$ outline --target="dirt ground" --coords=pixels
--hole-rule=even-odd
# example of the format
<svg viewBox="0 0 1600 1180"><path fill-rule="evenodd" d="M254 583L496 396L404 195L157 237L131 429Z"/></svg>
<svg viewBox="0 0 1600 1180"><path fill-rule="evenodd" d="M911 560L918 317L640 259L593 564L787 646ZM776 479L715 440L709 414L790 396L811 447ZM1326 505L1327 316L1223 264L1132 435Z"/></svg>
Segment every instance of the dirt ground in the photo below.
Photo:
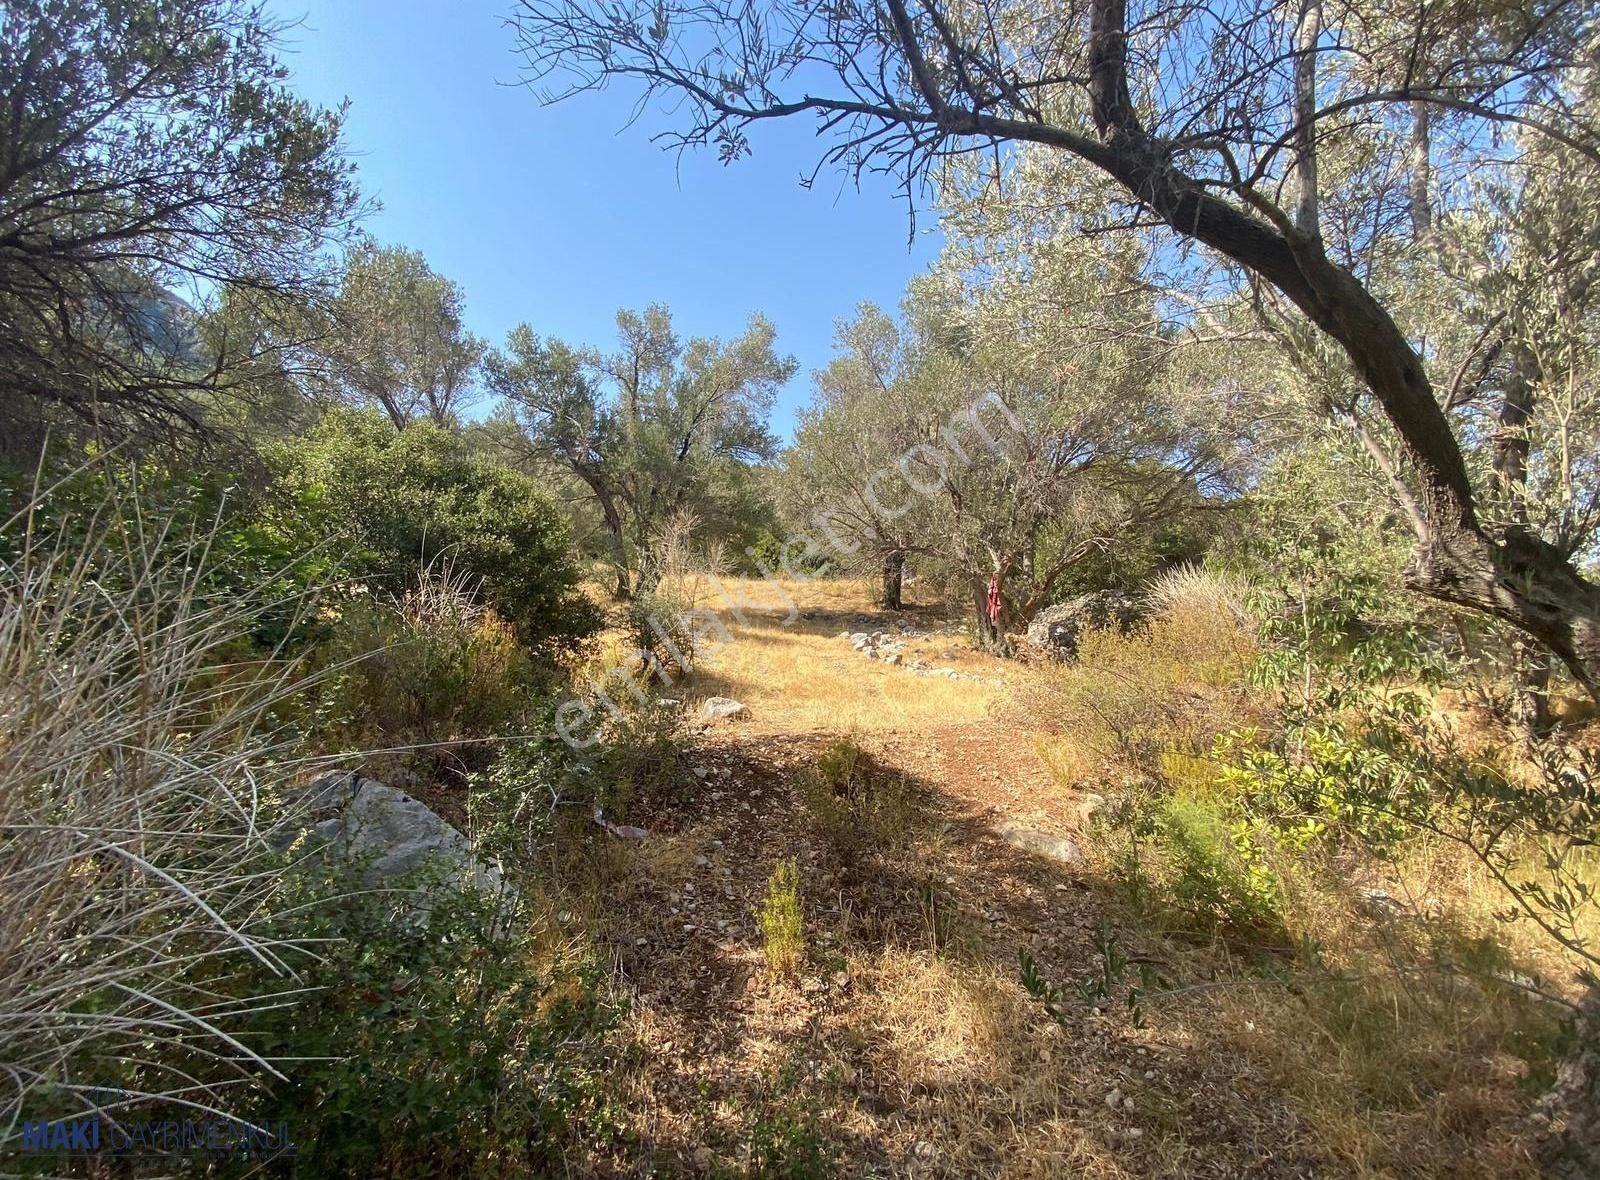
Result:
<svg viewBox="0 0 1600 1180"><path fill-rule="evenodd" d="M868 608L864 588L835 585L800 596L796 619L779 603L728 622L735 641L711 655L692 689L695 699L726 694L748 706L745 716L699 726L689 753L691 786L675 797L642 802L628 817L652 834L636 843L593 834L581 855L590 890L581 919L605 949L626 999L625 1145L597 1153L585 1170L614 1175L1281 1177L1370 1174L1313 1131L1255 1058L1209 1024L1203 1004L1164 1012L1144 1025L1120 1004L1070 1003L1058 1022L1022 989L1018 962L1026 951L1046 978L1066 986L1100 972L1103 922L1128 960L1167 970L1172 947L1119 924L1096 881L1063 841L1083 842L1080 798L1054 781L1031 736L1006 719L1006 682L1019 668L984 657L927 608L891 616ZM898 783L909 801L903 830L862 856L842 858L808 819L800 784L819 756L843 736L856 737L881 779ZM775 863L788 856L800 866L806 941L805 961L792 978L767 970L755 916ZM858 654L843 633L895 630L907 624L899 666Z"/></svg>

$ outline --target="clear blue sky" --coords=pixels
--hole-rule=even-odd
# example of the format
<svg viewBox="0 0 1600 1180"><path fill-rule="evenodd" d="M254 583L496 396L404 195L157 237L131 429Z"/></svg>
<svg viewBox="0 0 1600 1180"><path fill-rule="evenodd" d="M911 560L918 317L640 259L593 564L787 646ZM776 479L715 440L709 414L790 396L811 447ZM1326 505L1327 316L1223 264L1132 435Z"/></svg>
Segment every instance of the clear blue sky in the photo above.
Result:
<svg viewBox="0 0 1600 1180"><path fill-rule="evenodd" d="M286 58L296 89L321 106L351 100L347 132L365 191L383 203L367 227L379 240L421 249L435 269L463 285L471 329L497 343L519 321L575 344L611 345L615 310L661 300L672 308L680 335L732 336L756 310L774 320L781 350L795 354L802 368L783 396L773 427L786 436L810 389L810 374L830 356L834 322L866 298L893 308L908 278L931 262L938 242L924 231L909 251L906 208L885 179L863 188L826 172L812 191L798 183L820 150L809 121L757 128L753 156L725 168L710 150L678 155L649 142L669 117L656 111L626 126L635 94L619 87L545 107L518 79L511 32L501 24L512 0L419 3L414 0L272 0L279 17L301 22L286 34ZM918 226L934 222L925 210Z"/></svg>

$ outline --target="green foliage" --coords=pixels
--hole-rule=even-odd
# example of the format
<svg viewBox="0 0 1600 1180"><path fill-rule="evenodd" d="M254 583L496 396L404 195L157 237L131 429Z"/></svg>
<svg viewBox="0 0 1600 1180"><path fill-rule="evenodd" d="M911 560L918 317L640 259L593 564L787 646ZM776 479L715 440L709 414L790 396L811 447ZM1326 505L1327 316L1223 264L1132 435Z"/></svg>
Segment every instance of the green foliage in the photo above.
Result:
<svg viewBox="0 0 1600 1180"><path fill-rule="evenodd" d="M683 601L659 587L655 589L637 591L627 605L629 627L639 650L652 662L650 672L657 675L663 671L668 677L694 670L698 637L696 620Z"/></svg>
<svg viewBox="0 0 1600 1180"><path fill-rule="evenodd" d="M525 730L542 677L512 630L492 609L473 602L459 582L425 573L400 600L357 599L343 605L318 658L331 671L313 697L312 737L324 747L379 751L376 757L405 763L419 760L443 767L467 767L492 755L481 742Z"/></svg>
<svg viewBox="0 0 1600 1180"><path fill-rule="evenodd" d="M1277 851L1273 830L1221 795L1146 786L1128 790L1106 814L1104 822L1116 841L1112 863L1116 878L1137 909L1174 930L1223 940L1241 948L1287 949L1291 943L1282 906L1282 884L1274 864Z"/></svg>
<svg viewBox="0 0 1600 1180"><path fill-rule="evenodd" d="M1260 623L1265 650L1254 677L1267 687L1306 686L1325 680L1364 684L1434 678L1444 669L1440 647L1441 617L1403 587L1400 577L1410 546L1410 534L1386 502L1379 478L1348 446L1309 444L1275 462L1250 502L1249 524L1239 532L1226 560L1245 569L1253 588L1251 610Z"/></svg>
<svg viewBox="0 0 1600 1180"><path fill-rule="evenodd" d="M1033 955L1026 950L1019 951L1019 979L1025 991L1042 1006L1048 1017L1069 1030L1073 1008L1103 1010L1119 1002L1127 1009L1134 1027L1143 1028L1146 1021L1146 1001L1152 993L1166 982L1151 964L1141 964L1135 974L1111 925L1101 916L1096 925L1096 943L1099 960L1099 971L1075 979L1072 994L1053 984L1040 973ZM1137 982L1129 984L1129 977L1136 974Z"/></svg>
<svg viewBox="0 0 1600 1180"><path fill-rule="evenodd" d="M822 1125L822 1107L814 1093L815 1080L807 1076L803 1061L793 1056L763 1081L754 1098L756 1106L747 1128L748 1164L745 1175L755 1180L822 1180L839 1174L839 1161Z"/></svg>
<svg viewBox="0 0 1600 1180"><path fill-rule="evenodd" d="M128 550L147 545L177 547L188 543L205 552L196 589L205 596L259 599L259 608L251 612L248 631L237 636L237 655L248 656L279 648L297 649L326 633L311 605L345 571L339 551L328 540L314 503L264 494L219 471L182 471L172 462L153 455L133 462L58 445L33 469L0 463L0 526L0 560L15 561L28 541L76 552L86 571L101 581L109 595L134 590L120 579Z"/></svg>
<svg viewBox="0 0 1600 1180"><path fill-rule="evenodd" d="M618 710L600 725L596 742L573 745L557 735L556 704L546 700L529 719L529 738L505 743L490 768L469 775L468 828L481 851L500 860L515 879L535 879L556 835L558 810L564 806L589 815L597 808L610 819L624 817L635 797L658 798L673 791L685 778L679 741L682 718L680 703L670 698L638 698L619 692L613 698Z"/></svg>
<svg viewBox="0 0 1600 1180"><path fill-rule="evenodd" d="M569 532L559 511L532 480L473 452L466 440L430 423L416 423L398 432L375 415L333 411L302 443L285 446L280 453L285 482L299 497L321 504L325 526L355 540L358 549L351 562L370 584L399 595L414 583L419 568L439 564L465 579L517 629L520 640L532 650L556 651L571 647L596 629L598 615L578 591L579 571L572 558Z"/></svg>
<svg viewBox="0 0 1600 1180"><path fill-rule="evenodd" d="M771 517L752 464L773 458L778 446L765 421L778 389L794 374L795 361L774 352L776 330L761 316L752 317L744 333L732 341L677 337L668 308L653 304L642 313L618 312L619 350L611 355L579 350L556 340L541 340L528 325L519 325L485 363L490 387L502 398L503 414L521 430L521 451L571 474L598 504L620 590L633 580L650 589L659 573L654 553L668 520L682 512L694 514L709 535L729 542L741 554Z"/></svg>
<svg viewBox="0 0 1600 1180"><path fill-rule="evenodd" d="M45 426L96 439L158 438L205 429L217 405L250 398L250 387L234 384L249 347L214 348L197 337L192 303L229 291L264 308L317 287L329 246L347 234L360 206L342 141L342 112L316 109L294 94L278 56L280 25L249 0L174 0L168 3L103 3L98 0L19 0L6 4L0 27L0 152L9 162L0 194L0 222L6 247L0 258L0 367L6 378L0 405L0 449L34 453Z"/></svg>
<svg viewBox="0 0 1600 1180"><path fill-rule="evenodd" d="M1164 802L1157 819L1157 830L1166 864L1164 885L1167 903L1202 928L1251 945L1284 945L1286 941L1280 903L1278 878L1266 861L1263 847L1248 824L1233 819L1211 802L1178 792Z"/></svg>
<svg viewBox="0 0 1600 1180"><path fill-rule="evenodd" d="M471 386L485 349L485 343L466 330L463 323L463 294L458 285L433 271L419 251L362 241L351 253L331 312L326 349L338 393L355 404L380 407L397 430L422 417L446 428L455 424L460 406Z"/></svg>
<svg viewBox="0 0 1600 1180"><path fill-rule="evenodd" d="M298 1176L520 1176L558 1171L574 1134L603 1138L608 1132L602 1040L613 1015L596 1000L597 970L547 938L533 913L508 915L501 900L470 890L433 889L426 921L401 912L392 892L321 899L324 890L344 891L338 881L305 885L311 906L295 921L330 941L323 957L305 972L312 999L285 1009L255 1034L261 1052L283 1059L288 1082L275 1084L261 1118L286 1121L299 1148ZM402 889L398 905L412 902Z"/></svg>
<svg viewBox="0 0 1600 1180"><path fill-rule="evenodd" d="M919 810L919 804L903 775L893 775L879 769L854 737L847 737L832 744L803 775L800 784L800 795L812 824L840 861L851 866L866 853L891 848L903 841Z"/></svg>
<svg viewBox="0 0 1600 1180"><path fill-rule="evenodd" d="M796 860L790 857L778 861L769 877L764 898L756 919L763 936L763 950L769 969L780 975L792 975L797 972L805 954L802 905L800 897L798 868Z"/></svg>
<svg viewBox="0 0 1600 1180"><path fill-rule="evenodd" d="M763 527L751 543L746 554L748 568L782 578L798 575L818 575L829 569L831 560L826 550L775 535L769 527Z"/></svg>

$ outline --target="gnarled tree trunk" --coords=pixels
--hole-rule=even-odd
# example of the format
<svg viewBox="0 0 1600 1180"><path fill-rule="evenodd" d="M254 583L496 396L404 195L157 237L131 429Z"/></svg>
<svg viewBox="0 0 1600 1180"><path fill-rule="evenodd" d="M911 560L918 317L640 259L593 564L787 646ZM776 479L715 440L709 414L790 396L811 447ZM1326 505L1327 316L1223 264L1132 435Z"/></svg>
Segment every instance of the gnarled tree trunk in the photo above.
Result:
<svg viewBox="0 0 1600 1180"><path fill-rule="evenodd" d="M896 549L884 554L881 571L881 584L878 604L885 609L897 611L902 610L902 591L905 554L903 550Z"/></svg>
<svg viewBox="0 0 1600 1180"><path fill-rule="evenodd" d="M1015 654L1003 628L1004 610L995 615L991 611L988 580L974 575L970 581L974 601L976 634L980 646L986 651L997 656L1008 657Z"/></svg>
<svg viewBox="0 0 1600 1180"><path fill-rule="evenodd" d="M1126 73L1126 0L1095 0L1090 20L1090 94L1099 140L1060 143L1111 175L1175 230L1208 246L1270 283L1341 347L1396 429L1404 455L1416 477L1417 491L1397 485L1397 493L1414 502L1418 539L1406 574L1408 585L1433 597L1501 618L1542 642L1560 656L1593 697L1600 701L1600 589L1584 579L1563 553L1525 527L1512 526L1493 538L1479 522L1465 461L1419 355L1385 308L1350 271L1331 261L1315 228L1273 223L1245 212L1194 182L1174 165L1172 155L1142 127L1128 89Z"/></svg>

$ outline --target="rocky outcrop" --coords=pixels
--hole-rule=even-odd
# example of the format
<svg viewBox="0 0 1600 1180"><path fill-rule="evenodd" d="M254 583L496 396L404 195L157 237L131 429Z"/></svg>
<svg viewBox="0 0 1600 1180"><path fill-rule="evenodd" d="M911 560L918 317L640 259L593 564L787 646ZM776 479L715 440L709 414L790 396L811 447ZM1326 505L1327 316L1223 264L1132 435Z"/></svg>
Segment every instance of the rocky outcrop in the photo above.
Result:
<svg viewBox="0 0 1600 1180"><path fill-rule="evenodd" d="M1044 608L1029 623L1026 634L1029 646L1054 658L1068 660L1075 658L1080 636L1087 631L1114 627L1125 632L1142 620L1145 614L1144 604L1138 597L1119 591L1106 590L1087 593L1065 602Z"/></svg>
<svg viewBox="0 0 1600 1180"><path fill-rule="evenodd" d="M747 713L747 708L743 703L728 697L714 696L703 701L701 711L702 717L707 720L716 720L737 717Z"/></svg>
<svg viewBox="0 0 1600 1180"><path fill-rule="evenodd" d="M292 837L357 866L365 879L371 883L430 874L443 885L459 889L473 888L497 894L508 890L498 867L477 857L468 838L420 801L394 787L349 773L327 774L309 784L297 799L311 822Z"/></svg>

